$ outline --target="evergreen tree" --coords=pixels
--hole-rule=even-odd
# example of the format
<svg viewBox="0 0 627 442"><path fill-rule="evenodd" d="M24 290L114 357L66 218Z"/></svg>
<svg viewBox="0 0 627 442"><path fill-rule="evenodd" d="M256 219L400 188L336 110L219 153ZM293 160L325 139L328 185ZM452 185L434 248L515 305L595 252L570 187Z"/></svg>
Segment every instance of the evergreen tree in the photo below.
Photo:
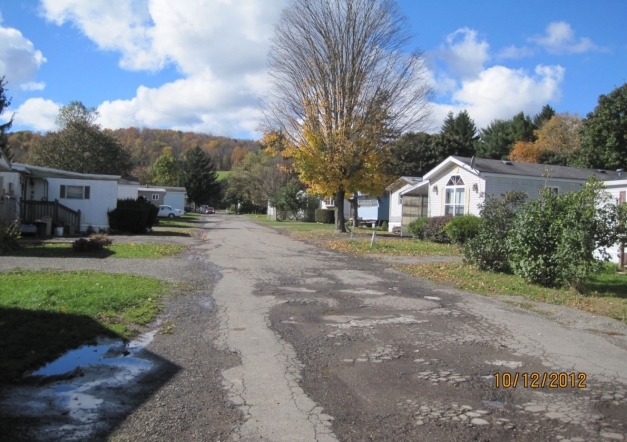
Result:
<svg viewBox="0 0 627 442"><path fill-rule="evenodd" d="M478 138L477 129L474 122L470 117L466 110L463 110L455 117L453 113L449 112L442 127L441 134L458 138L465 147L464 150L466 153L460 155L466 156L468 153L471 157L475 151L474 144Z"/></svg>
<svg viewBox="0 0 627 442"><path fill-rule="evenodd" d="M493 120L487 128L481 130L479 138L475 145L477 156L481 158L500 159L507 158L514 142L511 135L510 121L502 120Z"/></svg>
<svg viewBox="0 0 627 442"><path fill-rule="evenodd" d="M533 123L537 129L539 129L554 116L556 115L556 111L548 104L542 107L542 111L533 117Z"/></svg>
<svg viewBox="0 0 627 442"><path fill-rule="evenodd" d="M220 198L220 190L221 188L214 165L209 156L198 146L197 146L186 151L181 166L181 183L187 190L188 199L197 205L208 204L215 204Z"/></svg>

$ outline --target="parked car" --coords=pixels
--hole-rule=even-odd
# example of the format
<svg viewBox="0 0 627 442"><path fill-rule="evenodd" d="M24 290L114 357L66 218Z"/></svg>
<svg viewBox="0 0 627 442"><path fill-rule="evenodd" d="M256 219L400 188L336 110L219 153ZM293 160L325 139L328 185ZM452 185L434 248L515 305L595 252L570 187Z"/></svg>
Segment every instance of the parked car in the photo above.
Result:
<svg viewBox="0 0 627 442"><path fill-rule="evenodd" d="M212 207L206 207L205 212L203 213L208 214L213 214L215 213L215 209Z"/></svg>
<svg viewBox="0 0 627 442"><path fill-rule="evenodd" d="M179 209L172 208L171 206L167 205L160 205L159 208L158 217L166 217L170 218L179 217L183 215L183 211Z"/></svg>
<svg viewBox="0 0 627 442"><path fill-rule="evenodd" d="M205 205L200 205L202 206L197 207L197 212L201 213L205 213L206 209L209 206Z"/></svg>

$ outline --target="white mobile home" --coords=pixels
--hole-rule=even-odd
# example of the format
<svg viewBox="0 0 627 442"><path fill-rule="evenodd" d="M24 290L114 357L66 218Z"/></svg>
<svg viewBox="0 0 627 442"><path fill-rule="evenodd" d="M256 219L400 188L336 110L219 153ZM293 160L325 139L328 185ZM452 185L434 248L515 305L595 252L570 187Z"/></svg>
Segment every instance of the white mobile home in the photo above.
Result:
<svg viewBox="0 0 627 442"><path fill-rule="evenodd" d="M164 198L164 204L169 205L173 208L178 209L184 212L184 209L187 204L187 190L183 187L164 187L166 191Z"/></svg>
<svg viewBox="0 0 627 442"><path fill-rule="evenodd" d="M134 177L126 176L118 180L118 199L132 199L136 200L139 197L138 190L140 186L139 179Z"/></svg>
<svg viewBox="0 0 627 442"><path fill-rule="evenodd" d="M619 170L617 180L609 180L604 182L607 190L612 196L617 204L623 204L627 203L627 177L622 170ZM627 257L625 253L625 248L627 244L617 244L607 250L610 256L611 261L622 267L627 266Z"/></svg>
<svg viewBox="0 0 627 442"><path fill-rule="evenodd" d="M108 219L107 212L116 208L117 204L117 181L121 176L90 174L85 174L24 164L12 163L12 172L0 172L1 177L7 188L7 194L12 194L17 200L17 216L25 223L31 223L46 216L52 218L52 224L60 226L67 226L74 230L85 231L90 226L95 229L108 229Z"/></svg>

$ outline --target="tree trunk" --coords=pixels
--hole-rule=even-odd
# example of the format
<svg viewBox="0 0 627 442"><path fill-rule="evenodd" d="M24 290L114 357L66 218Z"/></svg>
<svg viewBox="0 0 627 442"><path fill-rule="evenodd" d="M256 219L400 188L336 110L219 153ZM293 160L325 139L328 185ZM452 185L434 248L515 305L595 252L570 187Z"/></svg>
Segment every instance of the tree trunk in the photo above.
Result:
<svg viewBox="0 0 627 442"><path fill-rule="evenodd" d="M345 191L343 189L337 191L334 196L335 200L335 223L336 231L344 233L346 232L344 212L343 208L344 208Z"/></svg>
<svg viewBox="0 0 627 442"><path fill-rule="evenodd" d="M358 205L358 192L354 192L353 196L351 200L351 212L353 220L353 224L354 228L359 226Z"/></svg>

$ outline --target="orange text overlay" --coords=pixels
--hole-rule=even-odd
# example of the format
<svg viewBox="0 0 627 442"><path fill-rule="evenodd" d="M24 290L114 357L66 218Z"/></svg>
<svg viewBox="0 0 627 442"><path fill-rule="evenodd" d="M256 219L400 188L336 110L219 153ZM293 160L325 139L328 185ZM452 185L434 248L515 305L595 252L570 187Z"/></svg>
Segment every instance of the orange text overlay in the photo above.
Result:
<svg viewBox="0 0 627 442"><path fill-rule="evenodd" d="M541 373L535 372L530 373L520 372L505 372L494 374L496 388L518 388L516 387L529 388L586 388L585 382L588 376L584 373L548 372Z"/></svg>

